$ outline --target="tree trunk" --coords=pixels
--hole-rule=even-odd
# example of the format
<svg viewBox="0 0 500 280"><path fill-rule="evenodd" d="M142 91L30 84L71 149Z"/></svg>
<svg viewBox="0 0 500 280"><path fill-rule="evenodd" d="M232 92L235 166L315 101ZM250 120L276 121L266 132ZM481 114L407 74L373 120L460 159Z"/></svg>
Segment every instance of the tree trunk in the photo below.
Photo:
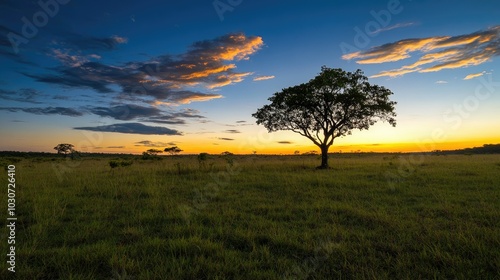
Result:
<svg viewBox="0 0 500 280"><path fill-rule="evenodd" d="M323 146L320 146L321 152L321 165L317 168L322 169L328 169L328 152L329 146L325 145L321 145Z"/></svg>

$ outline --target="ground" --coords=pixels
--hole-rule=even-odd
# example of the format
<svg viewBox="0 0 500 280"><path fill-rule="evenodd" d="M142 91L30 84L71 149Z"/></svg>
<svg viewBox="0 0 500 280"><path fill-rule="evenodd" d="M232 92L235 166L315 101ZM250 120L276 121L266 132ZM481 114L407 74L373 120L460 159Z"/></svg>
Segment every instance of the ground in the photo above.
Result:
<svg viewBox="0 0 500 280"><path fill-rule="evenodd" d="M16 279L453 279L499 279L500 262L500 155L335 154L330 156L331 170L317 170L319 156L211 156L200 162L196 156L163 156L162 160L112 157L69 159L54 157L19 158L9 157L0 159L4 166L15 164L16 196ZM5 257L8 252L8 228L2 224L0 250ZM7 209L7 166L0 178L5 185L2 201ZM8 265L4 256L0 278L9 279ZM109 161L133 163L129 165L112 164L115 168L110 167Z"/></svg>

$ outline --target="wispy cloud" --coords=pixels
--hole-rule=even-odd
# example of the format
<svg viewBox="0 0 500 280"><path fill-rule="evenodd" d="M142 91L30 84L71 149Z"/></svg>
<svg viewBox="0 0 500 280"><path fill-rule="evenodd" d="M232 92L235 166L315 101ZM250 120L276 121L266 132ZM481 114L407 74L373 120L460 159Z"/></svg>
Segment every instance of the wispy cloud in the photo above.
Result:
<svg viewBox="0 0 500 280"><path fill-rule="evenodd" d="M400 28L411 26L417 24L414 22L409 22L405 23L400 23L390 26L384 27L386 28L381 28L371 32L371 34L377 34L381 32L387 31L395 29Z"/></svg>
<svg viewBox="0 0 500 280"><path fill-rule="evenodd" d="M122 105L110 107L89 107L88 110L93 114L103 117L109 117L118 120L129 120L136 119L140 117L157 117L162 115L162 111L155 107L147 107L138 105L129 104L125 105Z"/></svg>
<svg viewBox="0 0 500 280"><path fill-rule="evenodd" d="M106 51L113 50L117 48L119 44L124 44L128 42L128 38L116 35L109 37L93 37L85 36L77 34L70 34L65 41L58 42L59 45L85 50Z"/></svg>
<svg viewBox="0 0 500 280"><path fill-rule="evenodd" d="M236 134L241 133L241 132L237 130L232 129L230 130L226 130L223 132L227 133L231 133Z"/></svg>
<svg viewBox="0 0 500 280"><path fill-rule="evenodd" d="M165 124L186 124L186 119L197 119L200 121L206 118L198 113L199 111L192 109L183 109L185 110L175 112L163 113L160 115L150 116L141 120L141 121Z"/></svg>
<svg viewBox="0 0 500 280"><path fill-rule="evenodd" d="M448 82L443 80L439 80L434 83L438 84L447 84Z"/></svg>
<svg viewBox="0 0 500 280"><path fill-rule="evenodd" d="M270 75L268 76L258 76L253 79L253 81L261 81L265 80L274 79L275 77L274 75Z"/></svg>
<svg viewBox="0 0 500 280"><path fill-rule="evenodd" d="M187 123L186 119L205 119L205 117L199 114L199 111L192 109L185 109L178 111L165 112L156 107L148 106L143 106L131 104L120 105L107 107L93 106L88 106L79 108L57 107L29 107L25 108L21 107L0 107L0 110L12 112L22 112L40 115L62 115L76 117L91 114L102 117L106 117L116 120L127 121L134 120L143 122L147 122L163 124L182 125ZM7 99L2 94L10 95L13 93L0 91L0 98ZM31 92L29 89L27 94Z"/></svg>
<svg viewBox="0 0 500 280"><path fill-rule="evenodd" d="M100 126L92 127L74 127L74 129L79 130L83 130L103 132L109 132L129 134L133 134L156 135L181 135L181 133L176 130L171 129L163 127L153 126L147 126L140 123L122 123L120 124L116 124Z"/></svg>
<svg viewBox="0 0 500 280"><path fill-rule="evenodd" d="M232 141L236 139L230 138L228 138L222 137L217 139L227 141Z"/></svg>
<svg viewBox="0 0 500 280"><path fill-rule="evenodd" d="M365 51L360 51L344 55L342 58L347 60L356 59L358 64L376 64L403 60L411 57L410 53L419 52L424 54L415 62L396 69L386 70L372 76L373 77L395 77L414 72L418 72L422 73L439 71L445 69L452 69L477 65L487 62L500 54L500 26L495 26L485 30L483 30L469 34L454 36L440 36L417 39L407 39L375 47Z"/></svg>
<svg viewBox="0 0 500 280"><path fill-rule="evenodd" d="M75 117L83 116L84 114L82 112L72 108L60 107L54 107L34 108L30 108L10 107L0 107L0 110L8 111L13 112L22 112L40 115L61 115Z"/></svg>
<svg viewBox="0 0 500 280"><path fill-rule="evenodd" d="M97 60L101 58L99 55L93 54L87 55L83 55L71 54L71 50L52 49L49 55L61 62L64 65L70 67L79 67L83 65L83 64L92 60L92 59Z"/></svg>
<svg viewBox="0 0 500 280"><path fill-rule="evenodd" d="M485 72L487 71L482 71L484 72L470 74L466 76L463 80L469 80L474 78L479 77L487 73Z"/></svg>
<svg viewBox="0 0 500 280"><path fill-rule="evenodd" d="M34 89L30 88L25 88L18 90L14 91L10 90L4 90L0 89L0 99L14 101L23 103L27 103L40 104L43 102L37 100L41 99L40 98L44 97L42 93Z"/></svg>
<svg viewBox="0 0 500 280"><path fill-rule="evenodd" d="M283 144L291 144L294 142L288 141L279 141L276 143Z"/></svg>

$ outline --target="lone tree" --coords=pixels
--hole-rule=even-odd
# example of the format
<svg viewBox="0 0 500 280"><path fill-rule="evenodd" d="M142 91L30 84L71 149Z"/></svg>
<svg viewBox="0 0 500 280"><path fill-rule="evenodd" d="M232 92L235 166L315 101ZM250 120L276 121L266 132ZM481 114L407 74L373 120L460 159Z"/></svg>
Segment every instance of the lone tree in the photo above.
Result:
<svg viewBox="0 0 500 280"><path fill-rule="evenodd" d="M183 151L183 150L177 147L178 146L172 146L174 147L165 148L164 151L170 153L171 155L175 155Z"/></svg>
<svg viewBox="0 0 500 280"><path fill-rule="evenodd" d="M268 99L271 103L260 108L252 116L257 119L257 124L262 124L271 132L282 130L290 130L308 138L321 149L321 164L318 168L324 169L328 168L328 149L333 143L335 138L351 134L352 130L357 129L361 130L366 129L380 120L389 122L392 126L396 125L394 108L397 103L389 100L389 96L393 94L390 90L382 86L368 84L368 80L359 69L355 72L347 72L340 69L334 69L323 66L320 74L313 79L306 83L284 89Z"/></svg>
<svg viewBox="0 0 500 280"><path fill-rule="evenodd" d="M73 154L78 153L74 148L74 145L66 143L61 143L63 144L59 144L55 147L53 148L58 152L56 153L61 154L65 157L68 155L71 155L73 159Z"/></svg>

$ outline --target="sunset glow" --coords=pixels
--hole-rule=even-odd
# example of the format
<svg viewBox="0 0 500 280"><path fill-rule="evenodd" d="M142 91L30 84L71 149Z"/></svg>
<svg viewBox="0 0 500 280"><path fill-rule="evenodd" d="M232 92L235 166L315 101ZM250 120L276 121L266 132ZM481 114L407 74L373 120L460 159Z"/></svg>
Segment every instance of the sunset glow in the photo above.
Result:
<svg viewBox="0 0 500 280"><path fill-rule="evenodd" d="M414 152L456 149L500 143L500 70L498 60L500 52L500 23L497 18L500 4L494 1L478 4L472 1L457 1L453 6L429 2L388 0L380 1L306 3L299 1L272 3L241 1L222 12L214 8L211 1L179 2L152 1L148 6L114 1L88 2L69 1L59 4L44 24L34 14L47 12L35 1L10 1L0 4L0 125L1 129L0 150L56 152L52 148L59 143L73 143L77 150L86 152L139 154L150 148L162 149L176 145L186 154L230 152L240 154L293 154L319 150L308 139L289 131L269 133L250 116L274 93L314 78L324 66L352 71L362 68L370 83L386 87L395 93L390 99L396 101L397 124L395 128L381 121L366 131L353 131L351 135L335 140L329 152Z"/></svg>

